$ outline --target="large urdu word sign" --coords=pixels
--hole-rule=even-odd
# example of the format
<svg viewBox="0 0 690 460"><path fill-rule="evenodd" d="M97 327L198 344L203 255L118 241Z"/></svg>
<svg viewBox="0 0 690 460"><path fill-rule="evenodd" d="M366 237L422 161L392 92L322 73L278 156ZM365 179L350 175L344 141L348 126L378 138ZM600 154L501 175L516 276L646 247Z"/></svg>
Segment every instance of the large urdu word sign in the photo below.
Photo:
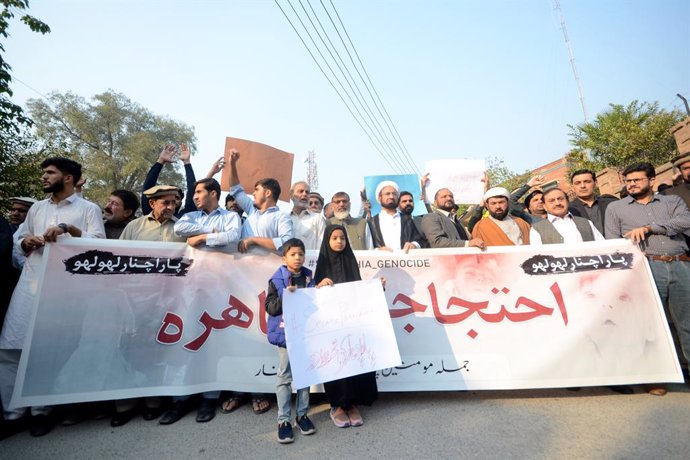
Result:
<svg viewBox="0 0 690 460"><path fill-rule="evenodd" d="M385 295L389 316L368 316L367 331L392 327L400 356L399 364L376 371L381 391L406 391L561 387L683 381L666 320L645 257L625 239L572 245L492 248L484 252L471 248L401 252L365 251L356 253L363 279L386 278ZM276 379L277 352L266 340L267 321L264 305L268 280L281 263L281 257L263 252L245 254L193 249L184 244L74 239L46 246L33 316L21 361L12 405L25 406L154 395L179 395L219 389L273 393ZM356 331L358 314L346 315L322 331L336 340L346 331ZM369 336L366 356L396 355L389 341ZM319 308L350 308L344 297L332 303L329 295L313 297ZM333 356L351 356L353 341L343 350L335 348ZM316 253L308 251L306 266L315 269ZM321 379L337 378L340 366L333 366L334 372ZM304 355L305 362L318 362L318 357ZM289 340L301 340L294 333Z"/></svg>

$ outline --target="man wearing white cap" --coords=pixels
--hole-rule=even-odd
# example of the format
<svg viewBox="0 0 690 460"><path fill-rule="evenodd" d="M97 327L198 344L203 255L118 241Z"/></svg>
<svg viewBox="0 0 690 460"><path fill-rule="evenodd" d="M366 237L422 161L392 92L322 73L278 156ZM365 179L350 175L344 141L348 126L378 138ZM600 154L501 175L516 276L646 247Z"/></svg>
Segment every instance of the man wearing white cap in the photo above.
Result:
<svg viewBox="0 0 690 460"><path fill-rule="evenodd" d="M498 246L521 245L530 243L530 227L528 223L521 218L510 215L510 195L506 189L502 187L495 187L486 191L483 198L489 213L489 217L481 220L474 226L472 234L474 238L481 238L487 246Z"/></svg>
<svg viewBox="0 0 690 460"><path fill-rule="evenodd" d="M306 249L319 250L326 226L326 221L323 215L319 212L314 212L309 209L310 193L310 187L308 183L304 181L298 181L290 188L291 199L293 203L293 208L290 213L290 217L292 221L294 237L300 239L304 244Z"/></svg>
<svg viewBox="0 0 690 460"><path fill-rule="evenodd" d="M9 222L13 233L17 231L18 228L24 221L30 208L38 200L28 197L13 197L9 199L11 206L9 216Z"/></svg>
<svg viewBox="0 0 690 460"><path fill-rule="evenodd" d="M568 209L569 202L567 194L559 188L553 188L545 191L543 196L547 217L541 221L533 222L529 237L531 245L570 243L576 243L586 241L597 241L604 240L603 236L596 228L590 220L572 215Z"/></svg>
<svg viewBox="0 0 690 460"><path fill-rule="evenodd" d="M417 229L410 215L401 215L397 208L399 200L399 187L394 181L383 181L376 187L376 196L382 208L381 212L370 220L370 226L374 247L389 250L397 250L401 249L407 252L411 249L426 247L427 243Z"/></svg>
<svg viewBox="0 0 690 460"><path fill-rule="evenodd" d="M467 231L458 220L455 211L454 195L448 188L441 188L436 193L434 197L434 203L435 211L427 214L423 216L421 226L425 236L431 248L458 247L472 246L484 249L484 242L479 238L470 239Z"/></svg>

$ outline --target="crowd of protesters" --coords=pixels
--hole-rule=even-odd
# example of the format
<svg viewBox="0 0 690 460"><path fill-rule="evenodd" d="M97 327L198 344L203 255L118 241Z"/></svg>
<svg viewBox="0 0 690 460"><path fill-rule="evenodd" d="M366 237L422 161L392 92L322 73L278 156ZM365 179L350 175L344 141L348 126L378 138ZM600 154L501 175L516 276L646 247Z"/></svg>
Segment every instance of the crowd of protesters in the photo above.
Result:
<svg viewBox="0 0 690 460"><path fill-rule="evenodd" d="M686 367L690 354L690 172L690 154L672 160L679 172L673 184L656 185L655 168L647 163L632 164L623 170L624 197L597 194L597 173L582 168L571 173L569 190L554 186L544 189L545 177L537 175L514 191L489 186L486 179L483 200L460 215L452 190L456 184L446 184L431 197L416 197L393 181L381 181L373 193L382 210L373 217L365 193L361 195L361 210L353 215L350 195L340 190L328 201L302 180L290 186L291 212L285 213L276 206L282 187L273 177L256 181L253 190L244 191L236 168L242 154L234 149L229 157L230 189L221 207L221 186L213 177L225 167L223 158L217 161L204 179L196 180L188 147L167 145L149 171L141 191L114 190L102 207L81 197L82 172L80 163L62 157L45 158L40 179L47 197L10 197L9 221L0 215L2 279L0 298L0 390L5 428L29 427L32 436L46 435L57 422L70 426L87 416L109 416L113 427L123 426L137 414L165 425L178 421L196 405L198 423L213 420L218 409L228 414L249 401L256 415L270 410L272 398L265 394L206 392L199 396L155 397L55 407L9 408L18 366L31 315L33 289L44 246L68 235L72 237L173 242L185 242L193 247L219 248L234 244L242 254L257 246L282 255L283 263L268 282L266 309L269 315L268 341L276 345L280 363L277 378L278 442L292 443L294 427L307 436L317 430L308 417L309 389L297 389L295 425L291 424L291 372L282 328L282 291L308 287L320 287L361 279L353 250L418 251L427 248L476 247L575 243L625 237L639 245L648 260L656 286L678 344L679 357ZM331 406L330 417L338 428L364 424L358 405L369 405L377 398L376 379L369 373L325 384L326 397ZM164 164L175 162L178 153L186 174L186 194L177 186L157 183ZM306 250L319 250L315 273L303 266ZM662 396L667 392L663 384L646 386L650 394ZM414 216L415 197L425 202L424 214ZM612 390L626 394L634 392L630 386L615 386ZM422 190L430 177L422 177Z"/></svg>

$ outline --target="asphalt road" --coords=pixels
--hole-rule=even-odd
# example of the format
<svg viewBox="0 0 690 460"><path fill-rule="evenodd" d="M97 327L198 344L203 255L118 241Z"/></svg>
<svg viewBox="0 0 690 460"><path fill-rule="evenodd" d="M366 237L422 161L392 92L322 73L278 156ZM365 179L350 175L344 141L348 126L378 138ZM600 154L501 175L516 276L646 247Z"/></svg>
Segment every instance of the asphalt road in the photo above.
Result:
<svg viewBox="0 0 690 460"><path fill-rule="evenodd" d="M316 434L306 437L296 433L293 445L279 445L276 440L275 404L267 414L254 415L247 404L231 414L219 414L208 424L197 424L193 412L174 425L164 426L138 418L120 428L111 428L108 419L86 421L71 427L59 426L43 438L34 438L23 432L0 442L0 459L144 459L287 458L439 458L620 459L652 458L671 459L690 459L690 387L674 383L665 397L650 396L638 385L633 395L621 395L601 387L583 388L579 393L561 389L546 390L395 393L382 394L373 407L361 409L366 423L358 428L336 428L329 419L327 403L312 404L310 415L318 430Z"/></svg>

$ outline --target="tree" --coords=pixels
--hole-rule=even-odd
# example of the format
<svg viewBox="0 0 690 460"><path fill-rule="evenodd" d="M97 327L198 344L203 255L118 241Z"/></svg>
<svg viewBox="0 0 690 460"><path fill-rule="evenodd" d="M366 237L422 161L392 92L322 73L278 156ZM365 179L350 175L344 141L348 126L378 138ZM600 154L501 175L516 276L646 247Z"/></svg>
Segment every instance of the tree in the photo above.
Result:
<svg viewBox="0 0 690 460"><path fill-rule="evenodd" d="M520 174L516 173L505 166L504 160L494 157L488 157L486 163L487 173L489 177L489 185L492 187L504 187L510 192L522 185L528 180L530 172L526 171Z"/></svg>
<svg viewBox="0 0 690 460"><path fill-rule="evenodd" d="M573 168L588 168L596 171L609 167L621 169L633 163L645 161L657 165L665 163L677 154L675 142L669 130L675 124L682 119L682 114L676 110L670 112L659 108L658 102L650 103L635 100L626 106L611 103L609 109L597 115L594 121L575 126L569 124L571 143L575 148L566 156Z"/></svg>
<svg viewBox="0 0 690 460"><path fill-rule="evenodd" d="M92 97L91 102L70 92L65 93L53 92L48 97L48 102L41 100L29 100L27 105L35 124L35 135L39 140L46 155L61 155L75 159L82 164L87 181L84 191L88 198L97 203L103 203L113 189L123 188L139 193L147 172L166 143L185 143L193 147L195 142L194 128L166 117L155 115L147 109L132 101L123 94L109 90ZM184 187L184 179L176 168L165 167L158 182Z"/></svg>
<svg viewBox="0 0 690 460"><path fill-rule="evenodd" d="M22 108L10 100L13 94L10 85L12 80L11 75L11 67L5 60L3 55L5 51L4 45L0 41L0 199L0 208L5 208L9 205L7 199L12 196L41 196L37 178L33 172L38 156L34 142L26 131L31 125L31 119L26 116ZM8 38L10 23L16 13L29 8L28 0L1 0L0 23L0 40ZM50 32L49 26L36 18L24 13L19 19L33 31L43 34Z"/></svg>

